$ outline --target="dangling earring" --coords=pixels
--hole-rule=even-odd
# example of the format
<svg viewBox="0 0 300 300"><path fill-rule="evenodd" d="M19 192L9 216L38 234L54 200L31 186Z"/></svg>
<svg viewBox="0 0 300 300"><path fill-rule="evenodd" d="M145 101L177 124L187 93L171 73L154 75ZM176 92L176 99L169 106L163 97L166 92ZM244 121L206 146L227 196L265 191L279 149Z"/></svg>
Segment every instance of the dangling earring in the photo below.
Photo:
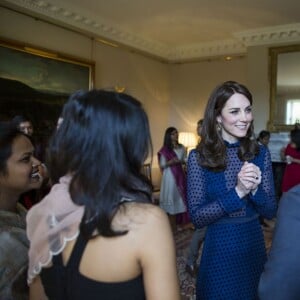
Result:
<svg viewBox="0 0 300 300"><path fill-rule="evenodd" d="M217 123L216 125L216 129L219 133L220 132L222 128L220 124L221 123Z"/></svg>

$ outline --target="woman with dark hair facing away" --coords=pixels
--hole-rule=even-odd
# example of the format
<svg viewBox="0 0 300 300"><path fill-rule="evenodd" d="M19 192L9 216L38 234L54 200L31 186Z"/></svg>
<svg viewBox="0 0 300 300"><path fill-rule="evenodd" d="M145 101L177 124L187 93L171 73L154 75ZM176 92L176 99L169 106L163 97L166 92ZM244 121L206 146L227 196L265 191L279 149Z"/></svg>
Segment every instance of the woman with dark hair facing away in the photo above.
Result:
<svg viewBox="0 0 300 300"><path fill-rule="evenodd" d="M300 129L293 129L290 133L290 142L284 150L283 148L283 154L286 161L286 165L283 176L282 183L282 192L286 192L293 187L298 184L300 184Z"/></svg>
<svg viewBox="0 0 300 300"><path fill-rule="evenodd" d="M54 184L49 194L38 204L30 210L27 219L28 227L27 231L30 242L28 281L30 285L31 299L45 299L45 294L50 300L103 299L166 299L170 300L179 299L179 287L176 269L176 260L174 242L166 214L158 207L151 203L152 186L148 179L140 173L151 146L148 118L140 102L129 95L101 90L93 90L88 92L79 91L72 95L65 105L61 116L63 121L50 141L48 163L51 180Z"/></svg>
<svg viewBox="0 0 300 300"><path fill-rule="evenodd" d="M173 232L176 230L176 215L182 214L187 211L186 204L186 176L183 167L186 155L185 147L181 144L178 143L178 130L174 127L168 127L165 132L163 146L158 153L158 160L160 168L162 172L162 176L160 194L160 206L168 215ZM183 223L188 223L189 220L186 216L186 220L179 220Z"/></svg>
<svg viewBox="0 0 300 300"><path fill-rule="evenodd" d="M187 193L189 210L192 221L197 228L207 227L197 280L197 286L196 293L197 299L209 299L252 300L257 298L257 289L259 280L266 258L266 252L263 233L259 221L258 215L270 219L276 214L276 206L270 153L266 147L259 146L253 135L252 95L245 86L233 81L227 81L214 89L208 101L205 112L202 130L202 138L197 148L190 153L187 168Z"/></svg>
<svg viewBox="0 0 300 300"><path fill-rule="evenodd" d="M28 286L26 280L26 276L28 264L28 258L29 242L26 236L25 223L26 210L18 201L20 195L26 191L39 188L42 182L41 177L38 172L38 165L41 163L33 156L34 148L30 138L21 132L11 123L0 123L0 275L0 299L7 300L24 300L29 298Z"/></svg>

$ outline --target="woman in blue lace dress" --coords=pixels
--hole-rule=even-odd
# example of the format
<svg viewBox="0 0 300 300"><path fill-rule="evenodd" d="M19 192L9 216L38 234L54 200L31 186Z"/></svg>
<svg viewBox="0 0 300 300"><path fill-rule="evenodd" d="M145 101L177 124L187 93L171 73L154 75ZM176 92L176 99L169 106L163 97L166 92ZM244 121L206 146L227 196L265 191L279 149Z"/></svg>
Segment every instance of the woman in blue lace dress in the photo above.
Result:
<svg viewBox="0 0 300 300"><path fill-rule="evenodd" d="M257 299L257 289L259 280L266 258L266 253L263 233L258 219L259 215L270 220L276 214L276 206L270 154L266 147L257 143L253 136L252 96L246 87L236 82L228 81L215 88L210 97L205 112L202 130L202 139L197 148L190 153L187 168L187 192L189 211L194 225L198 228L208 226L197 279L197 299L220 300L250 300Z"/></svg>

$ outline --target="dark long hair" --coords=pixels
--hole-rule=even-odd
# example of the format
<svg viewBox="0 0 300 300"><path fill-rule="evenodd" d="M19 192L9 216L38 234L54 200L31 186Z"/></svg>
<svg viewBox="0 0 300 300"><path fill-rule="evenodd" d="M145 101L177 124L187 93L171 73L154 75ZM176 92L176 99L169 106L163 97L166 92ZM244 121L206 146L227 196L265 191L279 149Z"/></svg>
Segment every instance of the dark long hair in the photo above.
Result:
<svg viewBox="0 0 300 300"><path fill-rule="evenodd" d="M228 100L233 94L238 93L244 95L249 101L252 106L252 96L249 90L242 84L232 81L227 81L215 88L211 94L208 101L205 112L201 134L201 140L197 148L199 155L199 161L201 165L215 171L220 171L226 169L226 145L225 145L220 131L217 127L217 117L220 115L223 108ZM238 153L239 158L243 161L249 160L255 157L259 151L259 147L254 137L253 121L246 134L246 136L240 139L240 145Z"/></svg>
<svg viewBox="0 0 300 300"><path fill-rule="evenodd" d="M100 90L93 90L88 92L80 91L73 94L65 105L61 116L63 120L59 128L50 141L48 163L50 175L53 182L57 182L62 175L72 174L72 180L70 186L70 194L74 203L85 206L85 211L81 225L81 230L86 237L91 237L91 232L97 229L98 233L104 236L113 236L127 233L114 231L111 227L111 222L123 199L129 199L133 201L151 203L152 186L148 179L142 175L141 170L142 165L152 148L147 116L140 102L126 94Z"/></svg>
<svg viewBox="0 0 300 300"><path fill-rule="evenodd" d="M172 150L174 146L173 145L171 137L171 133L175 131L179 132L178 131L175 127L169 127L165 130L163 146L167 147L170 150Z"/></svg>

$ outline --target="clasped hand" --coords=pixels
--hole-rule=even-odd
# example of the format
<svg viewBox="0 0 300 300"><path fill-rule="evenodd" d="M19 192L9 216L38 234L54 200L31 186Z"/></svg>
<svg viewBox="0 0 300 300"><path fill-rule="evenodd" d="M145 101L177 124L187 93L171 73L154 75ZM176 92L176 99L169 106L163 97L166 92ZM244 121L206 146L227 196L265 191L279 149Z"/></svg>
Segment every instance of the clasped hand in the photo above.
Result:
<svg viewBox="0 0 300 300"><path fill-rule="evenodd" d="M177 164L181 162L177 157L175 157L173 158L167 162L169 166L171 166Z"/></svg>
<svg viewBox="0 0 300 300"><path fill-rule="evenodd" d="M238 174L236 190L240 198L242 198L251 192L254 194L257 190L258 186L261 182L261 172L259 167L252 163L246 162L245 162L242 167L239 173Z"/></svg>

